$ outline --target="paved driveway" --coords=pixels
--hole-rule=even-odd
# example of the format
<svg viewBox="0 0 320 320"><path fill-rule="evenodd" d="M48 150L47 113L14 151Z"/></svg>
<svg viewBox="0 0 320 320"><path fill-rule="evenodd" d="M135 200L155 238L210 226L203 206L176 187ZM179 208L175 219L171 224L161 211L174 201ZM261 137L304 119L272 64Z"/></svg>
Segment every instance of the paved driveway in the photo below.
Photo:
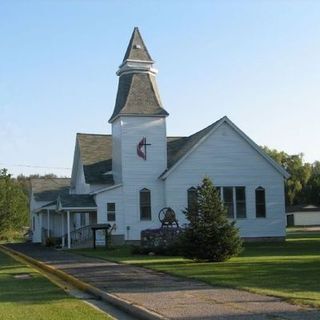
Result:
<svg viewBox="0 0 320 320"><path fill-rule="evenodd" d="M106 291L130 302L135 303L164 316L169 319L182 320L194 320L198 319L209 320L304 320L320 320L320 310L299 307L285 302L277 298L259 295L240 290L208 286L201 282L183 279L138 267L114 263L99 259L80 256L66 251L59 251L29 244L13 244L9 247L62 270L102 290Z"/></svg>

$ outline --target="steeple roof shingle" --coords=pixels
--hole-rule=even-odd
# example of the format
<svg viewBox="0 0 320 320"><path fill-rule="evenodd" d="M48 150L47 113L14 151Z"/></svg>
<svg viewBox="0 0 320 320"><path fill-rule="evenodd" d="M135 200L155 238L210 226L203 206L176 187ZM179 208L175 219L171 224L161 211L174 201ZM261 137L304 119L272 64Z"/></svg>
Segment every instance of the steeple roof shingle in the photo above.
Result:
<svg viewBox="0 0 320 320"><path fill-rule="evenodd" d="M153 61L146 47L139 31L138 27L135 27L128 45L123 61L124 62L129 59L129 60L133 60L146 61L153 62Z"/></svg>
<svg viewBox="0 0 320 320"><path fill-rule="evenodd" d="M134 28L123 62L118 72L119 79L118 90L114 110L109 122L113 122L118 116L152 116L163 117L168 115L167 111L163 109L155 78L156 70L152 68L153 62L144 43L138 28Z"/></svg>

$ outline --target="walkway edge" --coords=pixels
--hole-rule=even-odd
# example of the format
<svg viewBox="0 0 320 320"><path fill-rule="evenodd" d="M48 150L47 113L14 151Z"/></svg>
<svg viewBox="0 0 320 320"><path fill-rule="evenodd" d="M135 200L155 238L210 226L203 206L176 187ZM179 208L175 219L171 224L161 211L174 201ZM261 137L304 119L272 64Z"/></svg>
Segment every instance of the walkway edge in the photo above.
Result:
<svg viewBox="0 0 320 320"><path fill-rule="evenodd" d="M116 307L122 310L139 319L144 320L169 320L169 319L161 315L143 307L134 303L128 301L117 296L103 291L87 283L82 281L75 277L65 272L43 262L37 260L20 252L8 247L4 245L0 245L0 248L5 251L21 258L32 265L34 265L45 271L53 274L63 280L71 284L82 291L91 294L99 299L111 304Z"/></svg>

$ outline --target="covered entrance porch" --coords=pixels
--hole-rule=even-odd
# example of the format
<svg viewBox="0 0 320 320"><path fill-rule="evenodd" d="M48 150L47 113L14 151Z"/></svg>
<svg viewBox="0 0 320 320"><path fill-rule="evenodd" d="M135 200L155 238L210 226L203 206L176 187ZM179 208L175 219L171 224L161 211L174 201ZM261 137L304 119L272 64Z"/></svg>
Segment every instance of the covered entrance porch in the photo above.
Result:
<svg viewBox="0 0 320 320"><path fill-rule="evenodd" d="M105 244L105 231L111 226L106 224L97 224L97 207L94 199L92 195L60 195L57 200L42 207L37 210L37 214L39 214L41 233L41 243L44 245L49 245L65 248L69 248L92 247L94 244L94 236L96 236L97 243L101 245ZM100 230L104 230L104 232L100 232Z"/></svg>

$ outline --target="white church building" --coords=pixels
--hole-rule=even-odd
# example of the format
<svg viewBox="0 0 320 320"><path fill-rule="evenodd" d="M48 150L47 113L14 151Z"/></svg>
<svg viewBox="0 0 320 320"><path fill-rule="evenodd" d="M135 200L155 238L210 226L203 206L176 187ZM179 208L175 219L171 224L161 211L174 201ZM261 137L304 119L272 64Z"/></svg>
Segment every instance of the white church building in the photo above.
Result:
<svg viewBox="0 0 320 320"><path fill-rule="evenodd" d="M183 211L192 200L194 188L199 185L204 177L209 177L220 190L222 201L227 208L229 218L235 220L242 237L248 239L283 239L285 235L286 218L285 213L284 180L289 177L288 173L272 159L228 118L224 117L214 122L209 126L187 137L175 137L167 136L166 119L169 115L162 105L156 82L157 70L140 34L139 29L135 27L123 60L117 73L119 80L118 90L114 109L109 120L112 130L112 135L77 133L72 172L70 181L64 181L64 187L69 184L68 192L54 193L44 201L40 201L41 193L50 194L50 184L54 179L42 179L48 190L41 188L41 179L32 183L30 210L34 242L43 242L46 237L60 238L64 246L71 247L89 231L91 225L109 224L113 225L112 236L116 243L140 240L142 230L160 227L158 212L165 207L171 207L175 212L180 225L186 222ZM58 186L56 181L52 186Z"/></svg>

